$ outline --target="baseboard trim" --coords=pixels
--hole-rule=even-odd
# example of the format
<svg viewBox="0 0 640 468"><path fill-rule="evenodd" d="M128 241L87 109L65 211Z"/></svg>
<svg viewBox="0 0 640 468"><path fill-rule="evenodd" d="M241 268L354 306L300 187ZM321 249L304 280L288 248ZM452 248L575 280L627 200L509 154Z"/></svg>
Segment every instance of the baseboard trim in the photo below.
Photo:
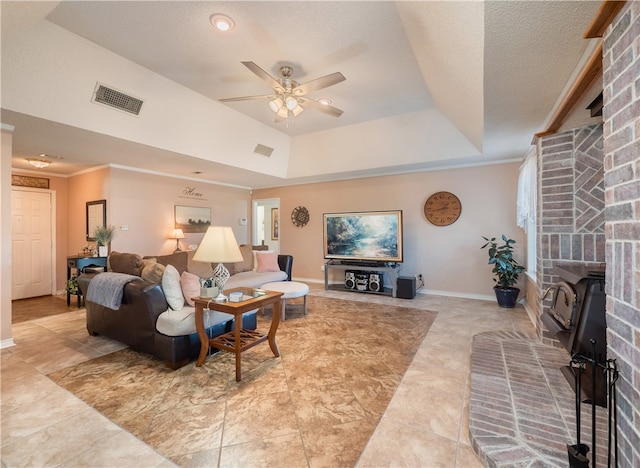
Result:
<svg viewBox="0 0 640 468"><path fill-rule="evenodd" d="M9 339L7 339L0 341L0 349L8 348L16 345L12 338Z"/></svg>
<svg viewBox="0 0 640 468"><path fill-rule="evenodd" d="M443 296L471 299L479 300L496 301L495 295L484 295L464 293L457 292L451 291L446 291L426 289L422 289L417 292L420 294L425 294Z"/></svg>
<svg viewBox="0 0 640 468"><path fill-rule="evenodd" d="M492 301L496 301L495 295L486 295L472 294L450 291L446 291L426 289L423 288L417 291L418 294L423 294L443 296L471 299ZM295 277L291 280L296 281L309 283L324 284L324 280L320 280L312 278L301 278ZM342 284L341 282L337 281L331 281L330 284Z"/></svg>

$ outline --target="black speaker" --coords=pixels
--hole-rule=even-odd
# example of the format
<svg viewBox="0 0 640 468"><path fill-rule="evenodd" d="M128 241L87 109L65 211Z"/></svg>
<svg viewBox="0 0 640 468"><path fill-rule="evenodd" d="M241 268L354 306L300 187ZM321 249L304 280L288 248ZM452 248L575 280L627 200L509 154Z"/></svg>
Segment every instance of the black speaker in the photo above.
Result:
<svg viewBox="0 0 640 468"><path fill-rule="evenodd" d="M379 272L369 272L368 285L368 290L375 292L381 292L383 288L383 274Z"/></svg>
<svg viewBox="0 0 640 468"><path fill-rule="evenodd" d="M354 289L356 288L356 284L355 271L354 271L349 270L345 271L345 288L348 289Z"/></svg>
<svg viewBox="0 0 640 468"><path fill-rule="evenodd" d="M413 299L416 294L416 277L404 277L402 276L397 278L397 286L396 295L398 298Z"/></svg>

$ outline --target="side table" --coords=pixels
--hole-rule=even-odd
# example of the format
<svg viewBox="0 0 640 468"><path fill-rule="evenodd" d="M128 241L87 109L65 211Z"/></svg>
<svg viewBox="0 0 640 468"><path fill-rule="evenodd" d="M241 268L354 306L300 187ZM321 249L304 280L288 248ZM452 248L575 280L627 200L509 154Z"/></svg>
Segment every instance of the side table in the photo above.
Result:
<svg viewBox="0 0 640 468"><path fill-rule="evenodd" d="M72 276L72 269L76 269L76 275L79 275L85 267L94 266L107 267L107 257L98 257L76 256L67 256L67 275L66 292L67 306L70 306L70 295L77 295L77 306L80 307L82 302L82 296L79 290L75 293L70 292L69 287L69 282Z"/></svg>
<svg viewBox="0 0 640 468"><path fill-rule="evenodd" d="M200 352L195 366L200 366L204 363L209 347L214 347L235 354L236 381L241 381L241 353L260 343L268 340L271 350L276 357L280 356L275 338L280 319L281 297L284 293L250 288L236 288L224 291L227 296L232 292L242 292L243 300L239 302L217 302L212 299L194 298L195 308L195 323L201 346ZM204 323L204 313L205 309L218 311L234 315L234 330L213 338L208 337ZM242 329L242 314L251 310L260 308L273 303L273 311L271 325L266 335L256 330Z"/></svg>

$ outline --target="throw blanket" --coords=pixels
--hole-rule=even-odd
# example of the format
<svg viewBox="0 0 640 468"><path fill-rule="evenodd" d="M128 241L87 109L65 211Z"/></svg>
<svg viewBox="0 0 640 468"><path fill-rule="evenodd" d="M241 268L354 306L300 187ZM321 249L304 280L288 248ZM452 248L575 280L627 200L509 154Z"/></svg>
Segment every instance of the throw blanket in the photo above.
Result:
<svg viewBox="0 0 640 468"><path fill-rule="evenodd" d="M88 288L86 300L93 302L111 309L117 310L121 305L124 286L131 281L142 280L137 276L120 273L110 272L105 272L97 275L91 279Z"/></svg>

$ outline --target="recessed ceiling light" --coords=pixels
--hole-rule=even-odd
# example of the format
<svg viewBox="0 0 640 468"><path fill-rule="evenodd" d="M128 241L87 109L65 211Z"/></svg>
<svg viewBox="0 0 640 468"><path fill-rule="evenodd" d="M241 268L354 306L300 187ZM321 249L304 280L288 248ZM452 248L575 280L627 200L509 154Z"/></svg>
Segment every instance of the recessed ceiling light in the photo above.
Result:
<svg viewBox="0 0 640 468"><path fill-rule="evenodd" d="M321 98L317 101L321 104L326 105L330 105L332 102L332 100L328 98Z"/></svg>
<svg viewBox="0 0 640 468"><path fill-rule="evenodd" d="M234 21L229 17L225 15L221 14L213 14L210 18L211 24L217 29L224 32L229 31L233 29L235 25Z"/></svg>

